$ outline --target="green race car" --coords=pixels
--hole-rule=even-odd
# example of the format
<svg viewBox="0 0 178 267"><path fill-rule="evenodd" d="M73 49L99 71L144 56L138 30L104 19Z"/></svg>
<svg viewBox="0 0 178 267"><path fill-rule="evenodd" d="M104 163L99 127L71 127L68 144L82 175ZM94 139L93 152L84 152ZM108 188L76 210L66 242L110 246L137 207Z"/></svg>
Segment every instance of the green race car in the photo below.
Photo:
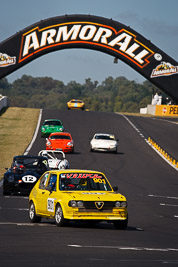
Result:
<svg viewBox="0 0 178 267"><path fill-rule="evenodd" d="M47 119L49 120L45 120L41 128L41 137L48 137L51 133L56 132L63 132L64 130L64 129L63 125L61 121L57 119Z"/></svg>

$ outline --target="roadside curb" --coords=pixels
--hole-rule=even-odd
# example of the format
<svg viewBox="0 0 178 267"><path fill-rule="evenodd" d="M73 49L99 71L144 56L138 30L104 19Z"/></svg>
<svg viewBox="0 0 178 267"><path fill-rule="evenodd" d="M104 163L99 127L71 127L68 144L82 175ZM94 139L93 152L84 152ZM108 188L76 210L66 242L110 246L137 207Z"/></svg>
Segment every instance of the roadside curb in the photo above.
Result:
<svg viewBox="0 0 178 267"><path fill-rule="evenodd" d="M147 142L152 148L153 149L169 164L175 169L178 171L178 161L170 156L168 153L155 142L149 137L148 136Z"/></svg>

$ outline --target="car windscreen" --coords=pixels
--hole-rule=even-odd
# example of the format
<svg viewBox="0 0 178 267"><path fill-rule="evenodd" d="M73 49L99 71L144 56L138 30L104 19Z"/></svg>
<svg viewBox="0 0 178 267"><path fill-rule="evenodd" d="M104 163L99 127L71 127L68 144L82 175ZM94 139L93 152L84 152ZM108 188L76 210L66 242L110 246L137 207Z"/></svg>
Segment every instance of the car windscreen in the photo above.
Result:
<svg viewBox="0 0 178 267"><path fill-rule="evenodd" d="M54 126L61 126L62 125L60 121L47 121L43 124L45 125Z"/></svg>
<svg viewBox="0 0 178 267"><path fill-rule="evenodd" d="M82 101L78 100L74 100L76 101L71 101L71 103L82 103Z"/></svg>
<svg viewBox="0 0 178 267"><path fill-rule="evenodd" d="M110 140L114 140L116 139L112 136L108 136L110 135L106 136L108 135L97 135L96 134L95 139Z"/></svg>
<svg viewBox="0 0 178 267"><path fill-rule="evenodd" d="M31 158L15 158L14 162L13 163L13 167L21 168L22 169L23 167L24 171L31 170L39 172L37 173L42 173L48 170L48 166L47 159Z"/></svg>
<svg viewBox="0 0 178 267"><path fill-rule="evenodd" d="M62 140L60 139L70 140L71 139L70 136L64 135L53 135L49 138L52 140Z"/></svg>
<svg viewBox="0 0 178 267"><path fill-rule="evenodd" d="M84 191L112 191L112 189L105 177L102 174L98 173L62 173L64 174L60 174L59 187L60 190L70 190L75 191L79 190Z"/></svg>

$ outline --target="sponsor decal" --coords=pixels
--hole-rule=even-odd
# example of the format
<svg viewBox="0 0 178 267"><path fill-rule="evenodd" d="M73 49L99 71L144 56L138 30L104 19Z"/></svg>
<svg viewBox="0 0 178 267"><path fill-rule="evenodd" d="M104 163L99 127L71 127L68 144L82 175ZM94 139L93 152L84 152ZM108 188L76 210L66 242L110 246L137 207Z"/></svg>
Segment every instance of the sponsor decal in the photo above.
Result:
<svg viewBox="0 0 178 267"><path fill-rule="evenodd" d="M69 179L78 178L82 178L86 179L87 178L97 179L106 180L104 179L103 179L102 175L95 173L63 173L65 174L61 174L60 177L62 179L67 179L65 178ZM98 180L97 180L98 182L100 181Z"/></svg>
<svg viewBox="0 0 178 267"><path fill-rule="evenodd" d="M104 206L104 202L97 201L96 203L95 201L95 205L97 209L101 210L103 207Z"/></svg>
<svg viewBox="0 0 178 267"><path fill-rule="evenodd" d="M53 212L54 212L54 199L52 198L48 198L47 201L47 210Z"/></svg>
<svg viewBox="0 0 178 267"><path fill-rule="evenodd" d="M171 106L169 112L169 114L174 115L178 115L178 106Z"/></svg>
<svg viewBox="0 0 178 267"><path fill-rule="evenodd" d="M167 113L167 107L163 107L162 112L163 114Z"/></svg>
<svg viewBox="0 0 178 267"><path fill-rule="evenodd" d="M162 59L162 55L158 54L160 53L156 53L155 52L154 57L157 61L161 61Z"/></svg>
<svg viewBox="0 0 178 267"><path fill-rule="evenodd" d="M12 57L4 53L0 53L0 67L8 67L8 66L16 64L16 57Z"/></svg>
<svg viewBox="0 0 178 267"><path fill-rule="evenodd" d="M154 69L153 70L151 76L151 78L163 76L169 76L175 74L177 74L178 72L178 66L173 66L171 63L167 62L161 62L161 64L160 64Z"/></svg>
<svg viewBox="0 0 178 267"><path fill-rule="evenodd" d="M22 177L22 181L25 183L32 183L36 182L37 178L35 176L29 175L24 176Z"/></svg>
<svg viewBox="0 0 178 267"><path fill-rule="evenodd" d="M76 22L64 23L43 28L36 27L27 32L22 35L21 45L19 59L19 63L36 54L45 50L53 48L59 46L78 44L87 45L98 46L112 50L117 53L123 56L131 61L141 68L145 67L146 65L150 63L148 59L155 53L145 45L137 40L137 36L125 29L124 28L117 32L114 28L107 25L100 24L91 22L82 22Z"/></svg>

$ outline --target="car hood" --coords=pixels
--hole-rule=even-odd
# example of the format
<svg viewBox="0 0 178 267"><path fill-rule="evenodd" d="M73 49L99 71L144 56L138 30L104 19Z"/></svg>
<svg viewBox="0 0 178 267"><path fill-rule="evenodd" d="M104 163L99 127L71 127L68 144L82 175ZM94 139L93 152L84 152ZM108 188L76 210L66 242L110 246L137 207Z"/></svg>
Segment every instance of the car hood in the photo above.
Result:
<svg viewBox="0 0 178 267"><path fill-rule="evenodd" d="M66 194L66 198L67 196L70 200L74 200L93 201L126 201L126 198L122 195L120 193L112 192L104 192L106 191L101 192L97 191L98 192L91 191L73 192L65 191L62 193Z"/></svg>
<svg viewBox="0 0 178 267"><path fill-rule="evenodd" d="M56 139L54 140L50 139L50 141L52 144L59 145L64 145L71 141L71 140L60 139Z"/></svg>
<svg viewBox="0 0 178 267"><path fill-rule="evenodd" d="M102 140L98 139L97 141L96 139L91 141L94 145L95 144L109 145L116 145L117 143L117 141L113 140Z"/></svg>
<svg viewBox="0 0 178 267"><path fill-rule="evenodd" d="M47 130L54 130L58 129L63 128L62 124L61 126L56 126L48 125L46 126L42 126Z"/></svg>

